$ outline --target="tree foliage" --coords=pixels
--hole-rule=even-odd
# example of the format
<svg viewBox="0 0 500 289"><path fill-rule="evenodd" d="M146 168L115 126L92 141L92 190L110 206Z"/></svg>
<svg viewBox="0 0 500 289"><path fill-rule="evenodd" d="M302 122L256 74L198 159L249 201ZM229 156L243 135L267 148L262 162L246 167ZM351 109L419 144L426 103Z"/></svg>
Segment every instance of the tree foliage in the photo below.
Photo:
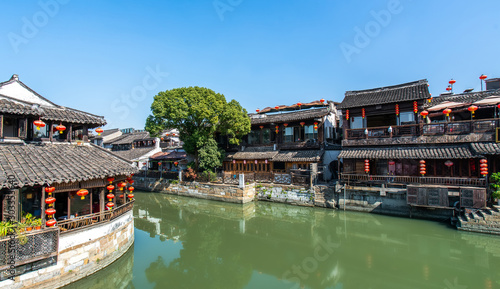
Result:
<svg viewBox="0 0 500 289"><path fill-rule="evenodd" d="M210 169L222 165L223 153L218 147L214 137L217 132L227 135L231 144L239 144L240 139L250 132L250 120L245 109L236 101L232 100L228 103L223 95L206 88L198 87L190 87L186 88L180 88L159 92L155 97L151 107L152 115L148 116L145 129L153 136L158 136L164 129L175 128L179 130L181 139L184 143L184 151L194 156L199 167L203 169Z"/></svg>

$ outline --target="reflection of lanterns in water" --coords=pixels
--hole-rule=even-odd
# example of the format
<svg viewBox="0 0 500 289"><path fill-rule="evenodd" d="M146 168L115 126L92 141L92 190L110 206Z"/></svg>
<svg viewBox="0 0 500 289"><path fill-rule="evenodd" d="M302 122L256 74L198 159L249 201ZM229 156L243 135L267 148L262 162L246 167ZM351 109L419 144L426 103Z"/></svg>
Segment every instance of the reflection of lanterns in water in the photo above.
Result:
<svg viewBox="0 0 500 289"><path fill-rule="evenodd" d="M428 265L424 265L423 270L423 275L425 280L429 280L429 269Z"/></svg>
<svg viewBox="0 0 500 289"><path fill-rule="evenodd" d="M369 255L371 254L367 255L366 262L367 262L367 266L370 270L372 268L373 260L371 255Z"/></svg>

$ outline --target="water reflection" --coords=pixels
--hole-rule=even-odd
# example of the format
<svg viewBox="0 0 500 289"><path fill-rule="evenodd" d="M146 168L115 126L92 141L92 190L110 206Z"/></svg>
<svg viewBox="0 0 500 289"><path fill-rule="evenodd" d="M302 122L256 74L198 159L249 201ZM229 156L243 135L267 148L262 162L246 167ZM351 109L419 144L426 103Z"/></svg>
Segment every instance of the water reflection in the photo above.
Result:
<svg viewBox="0 0 500 289"><path fill-rule="evenodd" d="M132 284L139 288L317 288L399 288L500 288L500 273L497 273L500 263L500 246L497 237L459 232L451 228L445 223L440 223L314 208L308 208L259 202L245 205L228 204L189 198L149 193L137 193L134 209L134 218L136 230L135 255Z"/></svg>
<svg viewBox="0 0 500 289"><path fill-rule="evenodd" d="M132 246L124 255L109 266L100 271L96 274L91 275L82 280L76 282L64 287L64 289L79 289L83 288L90 289L111 288L124 289L135 289L134 285L132 281L133 275L132 273L134 264L134 247Z"/></svg>

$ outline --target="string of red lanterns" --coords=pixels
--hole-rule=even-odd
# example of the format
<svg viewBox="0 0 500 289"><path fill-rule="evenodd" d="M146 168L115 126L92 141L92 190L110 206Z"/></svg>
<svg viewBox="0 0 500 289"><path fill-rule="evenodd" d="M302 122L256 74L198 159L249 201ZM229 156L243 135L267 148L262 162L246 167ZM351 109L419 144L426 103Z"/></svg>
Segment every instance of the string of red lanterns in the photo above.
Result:
<svg viewBox="0 0 500 289"><path fill-rule="evenodd" d="M481 159L480 162L480 171L481 175L485 176L485 178L488 174L488 166L487 162L488 163L487 159Z"/></svg>
<svg viewBox="0 0 500 289"><path fill-rule="evenodd" d="M346 117L345 115L347 121L348 119L349 121L349 110L346 110Z"/></svg>
<svg viewBox="0 0 500 289"><path fill-rule="evenodd" d="M45 214L50 218L46 221L45 225L48 227L52 227L56 225L57 223L56 219L54 217L56 210L55 211L54 206L56 199L57 198L52 197L52 193L55 191L55 187L45 187L45 191L48 195L48 196L45 200L45 202L48 207L45 211Z"/></svg>
<svg viewBox="0 0 500 289"><path fill-rule="evenodd" d="M413 102L413 107L414 113L418 113L418 102L416 101ZM399 113L399 105L398 107L398 115Z"/></svg>
<svg viewBox="0 0 500 289"><path fill-rule="evenodd" d="M364 119L366 115L365 112L365 108L362 108L362 118Z"/></svg>
<svg viewBox="0 0 500 289"><path fill-rule="evenodd" d="M314 122L314 130L317 131L318 129L318 122Z"/></svg>
<svg viewBox="0 0 500 289"><path fill-rule="evenodd" d="M365 172L368 174L370 171L370 163L369 159L365 159Z"/></svg>
<svg viewBox="0 0 500 289"><path fill-rule="evenodd" d="M426 172L426 161L424 160L420 160L420 173L422 176L423 177L425 176Z"/></svg>
<svg viewBox="0 0 500 289"><path fill-rule="evenodd" d="M396 104L395 106L395 110L396 116L399 116L400 112L399 108L399 104Z"/></svg>

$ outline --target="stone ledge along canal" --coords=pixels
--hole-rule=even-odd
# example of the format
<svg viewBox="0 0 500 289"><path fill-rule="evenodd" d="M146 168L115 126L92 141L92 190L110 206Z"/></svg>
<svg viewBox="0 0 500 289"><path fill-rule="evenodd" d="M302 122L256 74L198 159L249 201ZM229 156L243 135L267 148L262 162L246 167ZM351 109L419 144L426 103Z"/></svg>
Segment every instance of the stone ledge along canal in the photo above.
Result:
<svg viewBox="0 0 500 289"><path fill-rule="evenodd" d="M443 223L327 209L299 207L273 203L257 202L241 205L154 193L137 192L134 210L135 244L124 256L103 270L64 288L214 288L242 289L259 288L329 288L333 289L360 288L373 289L434 288L459 289L500 288L500 237L458 231L450 226L447 221Z"/></svg>

